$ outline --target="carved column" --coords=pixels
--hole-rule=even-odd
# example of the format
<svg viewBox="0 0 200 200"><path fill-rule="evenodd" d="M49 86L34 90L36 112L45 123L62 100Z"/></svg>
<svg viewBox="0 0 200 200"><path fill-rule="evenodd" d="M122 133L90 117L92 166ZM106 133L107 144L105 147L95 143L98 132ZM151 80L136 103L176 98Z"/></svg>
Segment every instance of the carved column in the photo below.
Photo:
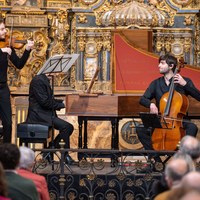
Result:
<svg viewBox="0 0 200 200"><path fill-rule="evenodd" d="M105 58L104 56L106 68L106 74L105 79L106 81L110 81L110 75L111 77L110 70L111 66L110 65L110 59L111 53L110 55L111 49L111 33L112 32L108 31L104 33L103 36L103 47L105 54Z"/></svg>
<svg viewBox="0 0 200 200"><path fill-rule="evenodd" d="M86 46L85 40L86 34L83 32L81 32L77 34L78 45L78 49L80 54L79 64L81 65L78 67L79 69L77 72L77 80L79 80L83 81L84 79L84 56L85 44Z"/></svg>

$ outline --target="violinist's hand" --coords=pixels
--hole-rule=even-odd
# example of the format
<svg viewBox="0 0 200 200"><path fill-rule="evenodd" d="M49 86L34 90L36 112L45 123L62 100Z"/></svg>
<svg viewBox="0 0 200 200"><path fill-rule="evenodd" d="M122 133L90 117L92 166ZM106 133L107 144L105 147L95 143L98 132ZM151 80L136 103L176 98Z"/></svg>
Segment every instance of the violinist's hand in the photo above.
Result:
<svg viewBox="0 0 200 200"><path fill-rule="evenodd" d="M35 42L31 40L27 40L26 49L26 50L31 51L29 50L33 49L34 43Z"/></svg>
<svg viewBox="0 0 200 200"><path fill-rule="evenodd" d="M174 83L177 83L183 86L185 86L187 82L186 82L180 74L176 74L174 77Z"/></svg>
<svg viewBox="0 0 200 200"><path fill-rule="evenodd" d="M11 55L12 51L13 50L9 47L4 47L6 48L1 48L2 52L6 53L10 55Z"/></svg>
<svg viewBox="0 0 200 200"><path fill-rule="evenodd" d="M158 110L157 106L153 103L151 103L150 106L150 113L158 114Z"/></svg>

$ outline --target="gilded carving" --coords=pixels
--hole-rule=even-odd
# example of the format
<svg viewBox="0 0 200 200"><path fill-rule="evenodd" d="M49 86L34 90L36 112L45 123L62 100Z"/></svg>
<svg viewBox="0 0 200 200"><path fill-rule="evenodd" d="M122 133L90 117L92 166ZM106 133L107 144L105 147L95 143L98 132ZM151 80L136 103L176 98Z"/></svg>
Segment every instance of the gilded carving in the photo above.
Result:
<svg viewBox="0 0 200 200"><path fill-rule="evenodd" d="M172 0L172 2L178 5L185 6L189 5L190 3L191 5L192 0Z"/></svg>
<svg viewBox="0 0 200 200"><path fill-rule="evenodd" d="M4 6L5 4L5 0L0 0L0 6Z"/></svg>
<svg viewBox="0 0 200 200"><path fill-rule="evenodd" d="M81 0L82 3L87 5L91 5L97 2L99 0Z"/></svg>
<svg viewBox="0 0 200 200"><path fill-rule="evenodd" d="M28 15L27 13L22 14L7 14L6 17L6 26L23 27L36 27L40 28L41 27L48 27L48 23L47 16L45 15L35 15L37 14L31 15L32 14ZM27 14L26 18L24 15L25 14Z"/></svg>
<svg viewBox="0 0 200 200"><path fill-rule="evenodd" d="M16 30L12 33L17 33L22 35L26 38L28 38L32 37L35 42L35 45L27 62L24 68L20 70L18 70L14 67L10 67L8 73L9 84L12 86L25 87L29 85L30 81L35 74L37 73L44 63L46 58L46 53L49 41L46 30L45 29L41 29L33 32L26 32L22 33L22 32ZM21 49L17 50L16 51L19 57L24 50L24 48ZM12 66L11 62L9 66Z"/></svg>
<svg viewBox="0 0 200 200"><path fill-rule="evenodd" d="M155 44L156 52L161 52L161 51L164 46L164 41L163 43L164 38L161 36L162 34L160 30L157 30L157 33L154 35L156 35L155 40Z"/></svg>
<svg viewBox="0 0 200 200"><path fill-rule="evenodd" d="M98 38L97 41L97 50L99 53L102 49L103 43L102 42L102 38Z"/></svg>
<svg viewBox="0 0 200 200"><path fill-rule="evenodd" d="M166 52L172 53L177 56L182 56L186 53L190 52L191 51L192 39L192 30L190 29L181 30L179 29L158 29L156 33L154 33L156 44L156 51L160 53L163 51Z"/></svg>
<svg viewBox="0 0 200 200"><path fill-rule="evenodd" d="M6 12L1 10L0 11L0 15L4 20L6 17Z"/></svg>
<svg viewBox="0 0 200 200"><path fill-rule="evenodd" d="M86 54L91 55L93 55L97 53L97 48L98 50L97 45L94 40L91 40L86 43L86 47L85 50Z"/></svg>
<svg viewBox="0 0 200 200"><path fill-rule="evenodd" d="M188 15L186 17L185 15L184 25L186 25L186 26L194 24L194 21L192 16Z"/></svg>
<svg viewBox="0 0 200 200"><path fill-rule="evenodd" d="M161 11L163 11L163 13L167 13L168 17L166 16L167 23L169 26L173 26L174 24L174 18L176 14L176 12L169 7L166 3L165 1L157 1L156 5L155 3L156 8L157 8Z"/></svg>
<svg viewBox="0 0 200 200"><path fill-rule="evenodd" d="M68 16L67 12L63 10L59 10L56 14L57 15L52 17L50 14L49 18L51 19L51 37L53 40L53 44L50 45L51 51L50 55L59 54L61 54L66 53L67 47L66 45L69 45L67 39L69 27L68 21L67 20Z"/></svg>
<svg viewBox="0 0 200 200"><path fill-rule="evenodd" d="M126 2L120 5L118 5L111 9L103 13L100 20L99 21L105 26L113 26L134 27L153 27L157 26L158 28L170 23L168 21L170 17L166 14L166 8L161 9L157 9L156 7L143 3L140 1L132 1L130 2Z"/></svg>
<svg viewBox="0 0 200 200"><path fill-rule="evenodd" d="M78 37L78 45L79 51L84 51L85 49L86 42L85 41L85 35L86 37L85 33L81 32L77 35Z"/></svg>
<svg viewBox="0 0 200 200"><path fill-rule="evenodd" d="M77 45L76 46L77 42L76 27L76 18L74 16L70 16L71 24L71 39L70 37L71 43L71 53L73 53L77 52L77 47L76 49ZM73 65L71 69L70 85L73 88L75 88L75 83L76 79L75 76L76 72L75 69L76 69Z"/></svg>
<svg viewBox="0 0 200 200"><path fill-rule="evenodd" d="M109 51L111 51L111 33L109 30L107 33L106 31L103 35L103 46L104 50Z"/></svg>
<svg viewBox="0 0 200 200"><path fill-rule="evenodd" d="M95 20L96 25L100 25L103 23L101 21L102 13L107 11L112 10L110 9L114 6L111 6L110 2L106 1L104 4L94 11L96 22Z"/></svg>
<svg viewBox="0 0 200 200"><path fill-rule="evenodd" d="M195 65L200 65L200 15L198 15L197 17L196 15L195 22L195 31L196 29L195 34L195 56L194 61L195 59Z"/></svg>
<svg viewBox="0 0 200 200"><path fill-rule="evenodd" d="M46 51L50 42L50 40L47 35L47 30L42 28L39 30L34 32L33 35L35 43L35 49L33 51L33 55L35 55L37 57L42 57L40 58L44 57L45 59L46 55Z"/></svg>
<svg viewBox="0 0 200 200"><path fill-rule="evenodd" d="M87 19L86 15L82 14L81 13L78 17L78 23L84 23L82 24L87 23L88 20Z"/></svg>
<svg viewBox="0 0 200 200"><path fill-rule="evenodd" d="M185 37L184 40L184 51L186 52L190 52L191 48L192 40L192 38Z"/></svg>
<svg viewBox="0 0 200 200"><path fill-rule="evenodd" d="M59 8L66 9L70 8L72 5L71 6L71 1L69 0L47 0L47 7Z"/></svg>
<svg viewBox="0 0 200 200"><path fill-rule="evenodd" d="M36 6L41 7L42 5L42 0L12 0L11 2L11 6Z"/></svg>
<svg viewBox="0 0 200 200"><path fill-rule="evenodd" d="M77 37L76 30L76 17L72 16L70 16L71 20L70 18L71 22L71 51L72 53L76 52L76 47L77 41L76 37L77 39L76 35Z"/></svg>
<svg viewBox="0 0 200 200"><path fill-rule="evenodd" d="M176 56L183 56L183 45L181 40L179 39L175 40L171 45L172 45L172 49L171 52Z"/></svg>

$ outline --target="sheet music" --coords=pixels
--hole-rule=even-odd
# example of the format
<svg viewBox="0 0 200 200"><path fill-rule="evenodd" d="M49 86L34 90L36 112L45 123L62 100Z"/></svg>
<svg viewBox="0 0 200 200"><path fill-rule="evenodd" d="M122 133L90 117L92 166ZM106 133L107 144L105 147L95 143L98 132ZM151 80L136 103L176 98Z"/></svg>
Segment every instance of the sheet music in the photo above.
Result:
<svg viewBox="0 0 200 200"><path fill-rule="evenodd" d="M80 54L58 54L60 55L55 55L49 58L48 59L43 66L39 71L37 74L37 75L41 74L52 73L63 72L67 72L71 67L77 59L79 55Z"/></svg>

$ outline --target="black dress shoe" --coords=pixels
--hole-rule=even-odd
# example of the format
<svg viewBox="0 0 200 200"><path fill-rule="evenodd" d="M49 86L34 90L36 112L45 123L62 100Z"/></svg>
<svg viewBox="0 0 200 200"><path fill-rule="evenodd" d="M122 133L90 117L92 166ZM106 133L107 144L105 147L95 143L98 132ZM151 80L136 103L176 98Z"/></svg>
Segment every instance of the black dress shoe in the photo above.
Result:
<svg viewBox="0 0 200 200"><path fill-rule="evenodd" d="M66 155L65 158L65 163L69 165L71 165L75 164L75 162L71 157L70 155Z"/></svg>

